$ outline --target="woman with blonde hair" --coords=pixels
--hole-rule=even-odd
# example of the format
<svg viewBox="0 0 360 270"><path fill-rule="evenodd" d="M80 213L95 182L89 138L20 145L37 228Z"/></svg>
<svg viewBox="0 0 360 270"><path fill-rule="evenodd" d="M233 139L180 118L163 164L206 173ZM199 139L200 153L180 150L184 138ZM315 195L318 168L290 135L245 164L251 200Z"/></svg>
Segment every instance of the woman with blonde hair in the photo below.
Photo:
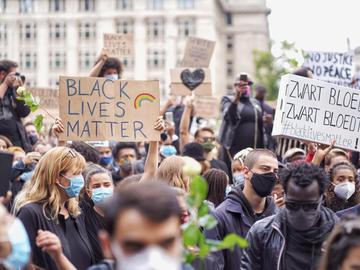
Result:
<svg viewBox="0 0 360 270"><path fill-rule="evenodd" d="M180 188L187 192L189 189L189 179L183 172L183 168L185 164L185 161L183 157L177 156L172 156L165 158L160 165L157 171L157 178L162 181L166 182L168 185Z"/></svg>
<svg viewBox="0 0 360 270"><path fill-rule="evenodd" d="M47 152L40 160L36 167L31 181L27 182L23 189L16 198L14 208L15 213L23 223L27 231L32 247L32 262L35 266L46 269L57 269L56 265L49 255L36 245L36 238L41 231L48 231L55 234L59 237L63 250L64 254L77 269L86 269L95 262L92 249L87 234L83 218L80 211L77 198L84 185L84 180L81 174L86 165L85 160L78 152L66 147L56 147ZM52 241L50 237L48 241Z"/></svg>

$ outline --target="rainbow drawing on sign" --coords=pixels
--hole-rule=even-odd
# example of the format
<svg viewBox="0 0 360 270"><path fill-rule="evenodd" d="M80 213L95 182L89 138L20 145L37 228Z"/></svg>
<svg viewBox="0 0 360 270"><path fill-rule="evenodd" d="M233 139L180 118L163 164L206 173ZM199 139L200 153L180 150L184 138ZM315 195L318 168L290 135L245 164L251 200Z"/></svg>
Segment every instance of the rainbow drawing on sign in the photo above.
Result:
<svg viewBox="0 0 360 270"><path fill-rule="evenodd" d="M157 99L154 96L148 93L142 93L137 96L136 97L134 101L134 108L137 109L141 107L143 102L146 101L153 102Z"/></svg>

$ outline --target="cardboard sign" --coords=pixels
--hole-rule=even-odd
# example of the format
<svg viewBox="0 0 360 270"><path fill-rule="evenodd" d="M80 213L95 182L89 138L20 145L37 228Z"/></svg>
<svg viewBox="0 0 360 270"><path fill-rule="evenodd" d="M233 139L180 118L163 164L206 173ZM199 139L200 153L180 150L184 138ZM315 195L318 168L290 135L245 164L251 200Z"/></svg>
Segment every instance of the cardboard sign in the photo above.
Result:
<svg viewBox="0 0 360 270"><path fill-rule="evenodd" d="M102 140L127 141L158 141L160 138L160 133L154 130L154 126L159 114L160 105L159 100L159 81L129 81L121 80L113 81L105 78L83 77L60 77L60 116L64 123L65 130L60 139L65 140L97 141Z"/></svg>
<svg viewBox="0 0 360 270"><path fill-rule="evenodd" d="M336 146L347 149L358 151L360 150L360 94L359 90L354 89L313 79L291 75L284 75L281 80L273 131L272 136L282 136L326 144L330 144L332 140L336 139Z"/></svg>
<svg viewBox="0 0 360 270"><path fill-rule="evenodd" d="M220 111L220 99L216 97L204 96L199 96L195 98L194 106L195 108L195 114L197 117L201 117L207 119L216 119L219 117Z"/></svg>
<svg viewBox="0 0 360 270"><path fill-rule="evenodd" d="M353 68L353 54L348 53L326 52L318 52L310 51L305 53L309 56L305 59L303 66L308 67L313 71L314 78L328 82L346 86L350 86L352 80Z"/></svg>
<svg viewBox="0 0 360 270"><path fill-rule="evenodd" d="M211 96L212 93L211 84L210 70L206 68L199 68L201 69L193 68L177 68L170 70L171 84L171 94L182 96L191 95L193 91L197 96Z"/></svg>
<svg viewBox="0 0 360 270"><path fill-rule="evenodd" d="M33 95L34 96L38 96L40 99L40 103L41 107L46 108L52 109L53 108L58 108L59 104L58 103L59 95L59 91L54 89L46 88L30 88L29 90Z"/></svg>
<svg viewBox="0 0 360 270"><path fill-rule="evenodd" d="M104 48L108 56L111 57L121 58L125 56L132 56L134 48L133 35L123 34L111 34L105 33L104 36Z"/></svg>
<svg viewBox="0 0 360 270"><path fill-rule="evenodd" d="M184 67L208 67L215 47L215 42L213 41L197 38L193 37L189 37L186 44L184 56L181 66Z"/></svg>

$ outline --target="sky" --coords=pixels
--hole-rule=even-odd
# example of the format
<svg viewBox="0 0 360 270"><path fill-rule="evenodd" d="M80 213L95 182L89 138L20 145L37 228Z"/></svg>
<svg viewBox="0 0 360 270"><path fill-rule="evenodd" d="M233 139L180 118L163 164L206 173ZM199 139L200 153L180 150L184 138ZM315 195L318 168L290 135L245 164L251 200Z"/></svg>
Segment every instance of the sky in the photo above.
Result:
<svg viewBox="0 0 360 270"><path fill-rule="evenodd" d="M360 0L266 0L268 6L271 10L271 14L268 16L271 39L278 43L284 40L296 43L296 47L306 50L315 51L330 51L343 52L348 50L347 38L350 38L350 47L353 49L360 45L360 15L359 17L360 4Z"/></svg>

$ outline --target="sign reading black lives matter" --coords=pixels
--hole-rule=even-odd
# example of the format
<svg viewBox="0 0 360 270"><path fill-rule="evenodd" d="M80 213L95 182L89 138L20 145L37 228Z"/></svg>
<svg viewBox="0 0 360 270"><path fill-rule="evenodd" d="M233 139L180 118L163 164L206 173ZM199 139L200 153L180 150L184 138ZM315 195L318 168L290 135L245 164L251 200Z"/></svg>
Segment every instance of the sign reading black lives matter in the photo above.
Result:
<svg viewBox="0 0 360 270"><path fill-rule="evenodd" d="M160 105L159 100L159 81L131 81L119 80L113 81L105 78L83 77L60 77L60 82L59 105L60 116L64 123L65 130L60 136L60 140L70 140L93 141L105 140L124 141L158 141L161 133L153 129L159 114Z"/></svg>
<svg viewBox="0 0 360 270"><path fill-rule="evenodd" d="M272 136L281 136L328 144L335 139L337 147L358 151L360 150L360 91L355 89L345 87L313 79L292 75L284 75L281 79L273 131Z"/></svg>
<svg viewBox="0 0 360 270"><path fill-rule="evenodd" d="M303 66L308 67L313 71L314 78L328 82L346 86L349 86L352 80L353 66L353 54L349 53L326 52L322 52L308 51Z"/></svg>

